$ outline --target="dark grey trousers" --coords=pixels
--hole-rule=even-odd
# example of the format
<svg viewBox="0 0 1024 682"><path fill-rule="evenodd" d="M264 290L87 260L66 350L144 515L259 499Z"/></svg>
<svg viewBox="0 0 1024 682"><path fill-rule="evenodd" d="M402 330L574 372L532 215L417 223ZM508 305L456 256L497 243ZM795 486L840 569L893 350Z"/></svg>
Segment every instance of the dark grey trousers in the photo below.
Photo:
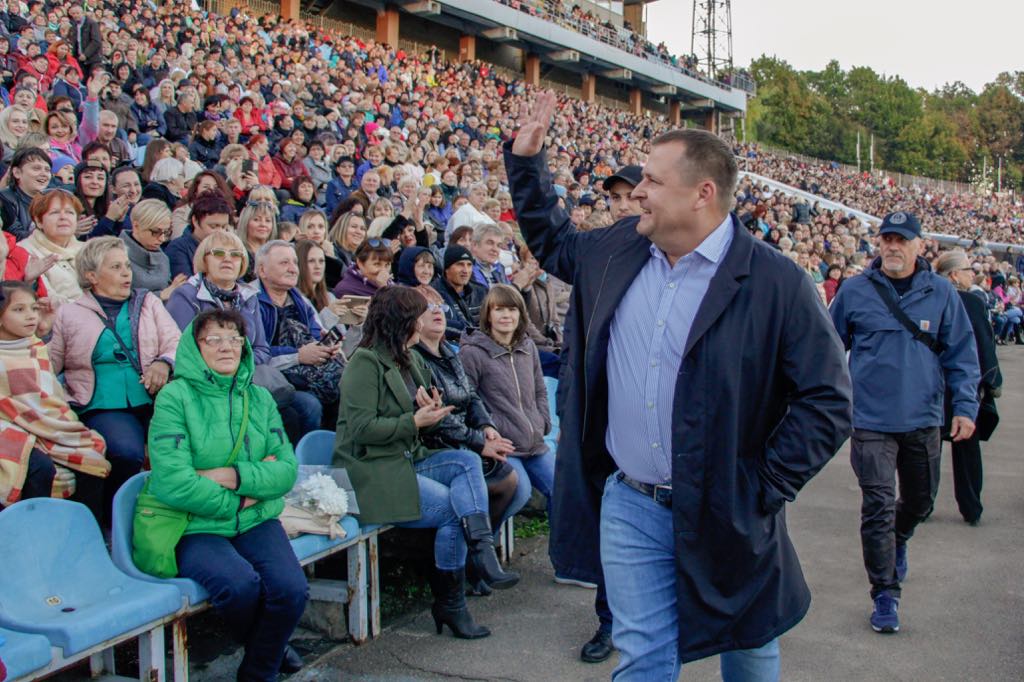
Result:
<svg viewBox="0 0 1024 682"><path fill-rule="evenodd" d="M941 449L939 427L932 427L904 433L886 433L854 429L851 445L851 463L862 489L861 536L864 561L871 586L871 598L888 589L894 596L900 596L900 587L895 570L895 545L907 543L915 528L931 511L938 488ZM897 473L899 487L897 499Z"/></svg>

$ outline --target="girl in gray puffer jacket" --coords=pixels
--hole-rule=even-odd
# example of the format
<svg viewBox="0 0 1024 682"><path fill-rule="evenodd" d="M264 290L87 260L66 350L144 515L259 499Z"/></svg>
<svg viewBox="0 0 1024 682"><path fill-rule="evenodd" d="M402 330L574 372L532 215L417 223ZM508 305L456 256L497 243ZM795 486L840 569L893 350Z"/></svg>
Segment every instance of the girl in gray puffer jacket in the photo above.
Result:
<svg viewBox="0 0 1024 682"><path fill-rule="evenodd" d="M480 322L481 330L464 332L461 341L460 355L467 375L488 407L496 430L514 443L515 451L508 461L519 473L519 486L512 507L527 501L533 484L549 501L553 485L555 455L544 444L544 437L551 429L549 406L538 350L527 334L528 319L524 300L516 288L506 285L493 285L481 306Z"/></svg>

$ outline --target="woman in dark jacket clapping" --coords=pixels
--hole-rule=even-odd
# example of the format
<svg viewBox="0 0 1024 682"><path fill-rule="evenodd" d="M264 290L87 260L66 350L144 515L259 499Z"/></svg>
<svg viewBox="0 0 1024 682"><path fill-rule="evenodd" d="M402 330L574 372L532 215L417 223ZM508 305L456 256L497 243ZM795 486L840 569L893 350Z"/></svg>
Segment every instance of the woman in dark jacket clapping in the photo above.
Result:
<svg viewBox="0 0 1024 682"><path fill-rule="evenodd" d="M454 407L453 412L444 418L433 431L424 435L424 442L430 447L471 450L480 456L489 499L489 512L492 528L497 528L503 521L516 513L522 506L511 508L517 487L518 477L506 458L514 451L513 443L498 432L486 407L467 376L459 356L444 339L446 326L443 300L437 292L428 286L421 286L417 288L432 305L424 316L424 321L415 350L430 369L434 383L438 386L445 405ZM475 591L486 594L490 590L475 576L470 576L469 580Z"/></svg>
<svg viewBox="0 0 1024 682"><path fill-rule="evenodd" d="M334 453L334 465L346 467L360 502L360 520L364 523L391 523L404 527L438 528L433 553L438 576L434 586L435 600L432 610L438 634L446 623L460 639L489 636L488 630L475 624L465 605L465 563L472 562L481 577L494 587L510 587L518 581L518 575L504 572L497 561L487 509L487 495L478 456L463 450L430 450L421 437L432 430L453 408L444 406L422 359L410 350L419 340L423 314L431 312L424 297L412 288L397 286L380 290L370 304L359 349L354 352L341 381L341 400Z"/></svg>

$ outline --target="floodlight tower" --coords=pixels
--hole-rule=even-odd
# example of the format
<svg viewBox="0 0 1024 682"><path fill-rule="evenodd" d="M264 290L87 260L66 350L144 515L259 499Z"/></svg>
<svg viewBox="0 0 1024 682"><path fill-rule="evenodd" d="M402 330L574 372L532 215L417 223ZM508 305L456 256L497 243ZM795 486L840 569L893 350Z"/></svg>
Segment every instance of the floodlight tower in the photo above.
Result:
<svg viewBox="0 0 1024 682"><path fill-rule="evenodd" d="M697 58L698 68L711 78L717 80L723 75L732 73L733 65L731 18L731 0L693 0L693 11L691 46L691 53Z"/></svg>

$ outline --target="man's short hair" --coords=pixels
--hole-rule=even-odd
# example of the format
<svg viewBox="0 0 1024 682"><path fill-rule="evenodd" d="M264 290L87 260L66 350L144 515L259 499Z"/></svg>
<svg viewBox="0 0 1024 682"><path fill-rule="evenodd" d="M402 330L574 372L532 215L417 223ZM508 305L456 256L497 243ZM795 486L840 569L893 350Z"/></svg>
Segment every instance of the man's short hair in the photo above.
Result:
<svg viewBox="0 0 1024 682"><path fill-rule="evenodd" d="M274 239L267 242L259 248L255 256L255 268L258 269L274 248L284 247L290 249L294 252L295 248L293 243L278 239Z"/></svg>
<svg viewBox="0 0 1024 682"><path fill-rule="evenodd" d="M505 236L501 229L495 224L489 222L487 223L478 223L473 226L473 231L472 244L479 245L488 235L494 235L503 240Z"/></svg>
<svg viewBox="0 0 1024 682"><path fill-rule="evenodd" d="M653 140L652 147L672 143L682 143L684 147L682 167L689 177L683 178L688 182L694 183L707 177L716 185L720 207L729 210L732 205L737 184L738 170L732 150L726 142L714 134L707 131L695 129L679 129L664 133Z"/></svg>

